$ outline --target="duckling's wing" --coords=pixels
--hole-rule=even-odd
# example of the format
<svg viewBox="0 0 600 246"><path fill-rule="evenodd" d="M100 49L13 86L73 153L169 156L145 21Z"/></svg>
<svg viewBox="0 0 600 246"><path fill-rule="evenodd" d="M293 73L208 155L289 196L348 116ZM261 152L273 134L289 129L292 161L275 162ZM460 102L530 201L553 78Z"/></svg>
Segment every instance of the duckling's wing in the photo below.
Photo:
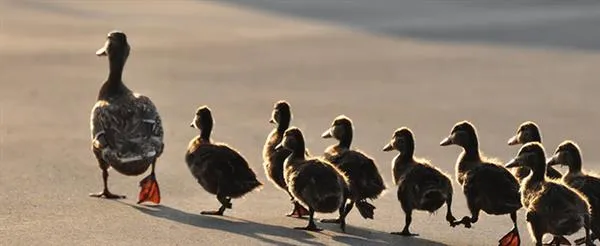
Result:
<svg viewBox="0 0 600 246"><path fill-rule="evenodd" d="M377 198L386 187L382 177L373 159L358 151L353 150L349 150L342 153L336 160L341 170L344 171L351 181L351 190L362 198L369 198L373 199Z"/></svg>
<svg viewBox="0 0 600 246"><path fill-rule="evenodd" d="M480 207L488 214L504 214L515 211L521 207L519 184L515 177L505 168L495 164L488 164L486 163L470 171L467 176L463 185L464 192L468 199L478 202Z"/></svg>

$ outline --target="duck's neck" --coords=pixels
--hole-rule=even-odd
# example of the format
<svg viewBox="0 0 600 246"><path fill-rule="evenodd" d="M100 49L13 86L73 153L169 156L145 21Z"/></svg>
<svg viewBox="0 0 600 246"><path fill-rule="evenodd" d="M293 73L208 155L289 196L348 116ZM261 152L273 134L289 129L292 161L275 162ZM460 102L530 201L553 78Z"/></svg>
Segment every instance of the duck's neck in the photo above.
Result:
<svg viewBox="0 0 600 246"><path fill-rule="evenodd" d="M463 147L463 158L464 160L473 161L477 161L481 160L480 152L477 141L472 143L468 145L464 146Z"/></svg>
<svg viewBox="0 0 600 246"><path fill-rule="evenodd" d="M277 131L281 136L289 127L290 123L290 119L289 118L287 119L281 119L281 121L277 123Z"/></svg>
<svg viewBox="0 0 600 246"><path fill-rule="evenodd" d="M572 153L568 155L565 161L568 162L567 164L569 168L568 169L568 173L573 174L578 174L582 172L582 160L581 156L579 152L575 152L573 151Z"/></svg>
<svg viewBox="0 0 600 246"><path fill-rule="evenodd" d="M529 182L533 182L535 183L542 182L545 180L546 170L546 166L544 162L543 161L539 163L538 163L532 168L531 173L529 176Z"/></svg>
<svg viewBox="0 0 600 246"><path fill-rule="evenodd" d="M299 139L291 153L290 158L292 158L298 160L303 160L306 158L306 154L305 143L303 139Z"/></svg>
<svg viewBox="0 0 600 246"><path fill-rule="evenodd" d="M107 100L116 97L120 96L129 92L129 90L122 81L122 76L126 58L122 56L109 56L109 75L106 81L103 85L100 91L98 96L98 100Z"/></svg>
<svg viewBox="0 0 600 246"><path fill-rule="evenodd" d="M200 131L200 139L203 141L210 142L210 137L212 130L212 123L208 123L204 125L203 125L201 130Z"/></svg>
<svg viewBox="0 0 600 246"><path fill-rule="evenodd" d="M342 148L349 149L351 145L353 137L353 135L352 131L346 131L343 135L339 140L338 146Z"/></svg>
<svg viewBox="0 0 600 246"><path fill-rule="evenodd" d="M401 150L399 155L398 156L398 160L402 162L403 163L408 163L413 161L414 159L414 144L408 143L406 144L408 145L405 149Z"/></svg>

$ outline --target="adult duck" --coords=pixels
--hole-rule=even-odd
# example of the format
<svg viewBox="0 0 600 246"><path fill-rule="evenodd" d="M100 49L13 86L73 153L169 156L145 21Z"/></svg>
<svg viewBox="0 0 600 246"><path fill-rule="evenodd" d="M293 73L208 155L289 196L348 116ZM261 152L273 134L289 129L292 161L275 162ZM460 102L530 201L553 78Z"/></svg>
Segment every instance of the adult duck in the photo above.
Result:
<svg viewBox="0 0 600 246"><path fill-rule="evenodd" d="M368 219L373 219L375 206L369 203L366 199L377 199L386 188L383 180L373 159L359 150L351 149L351 145L353 138L353 125L351 119L342 114L334 119L329 129L324 132L321 137L326 139L331 138L338 140L338 143L330 146L325 150L324 156L326 160L335 165L348 176L350 183L350 193L349 202L346 206L346 214L350 212L355 205L363 218ZM335 219L325 219L320 221L326 223L339 223L339 218Z"/></svg>
<svg viewBox="0 0 600 246"><path fill-rule="evenodd" d="M155 174L155 168L156 162L163 152L164 147L163 138L163 129L160 116L154 104L148 97L131 91L122 81L123 68L130 52L130 48L125 33L118 31L111 31L108 35L105 45L97 51L95 55L108 57L110 71L107 79L102 86L98 94L97 101L91 112L91 124L92 150L97 160L102 173L104 188L102 192L90 194L90 196L114 199L125 198L125 196L114 194L109 191L107 183L108 175L108 169L111 167L122 174L131 176L143 174L151 165L151 173L140 182L141 190L138 197L138 203L149 201L160 204L160 193Z"/></svg>
<svg viewBox="0 0 600 246"><path fill-rule="evenodd" d="M591 207L591 241L597 239L600 234L600 178L587 172L582 169L582 155L579 146L573 141L568 140L561 143L556 149L552 157L549 158L547 162L548 166L551 166L560 164L568 167L567 173L563 176L562 181L570 187L580 192L585 196ZM578 245L585 243L585 238L581 238L574 241Z"/></svg>
<svg viewBox="0 0 600 246"><path fill-rule="evenodd" d="M211 215L223 215L224 211L232 208L231 198L239 198L263 185L258 181L255 174L243 156L235 150L223 143L214 143L210 137L214 123L211 111L207 106L202 106L197 109L194 119L189 126L199 130L200 134L190 141L185 157L187 165L191 173L197 180L200 185L209 193L216 195L217 199L221 204L220 208L215 211L204 211L200 214Z"/></svg>
<svg viewBox="0 0 600 246"><path fill-rule="evenodd" d="M531 169L532 173L528 177L524 179L521 188L521 197L522 203L525 209L530 231L534 239L536 245L542 245L542 236L547 233L554 235L554 240L550 244L558 245L563 244L570 245L570 242L563 236L573 234L578 231L583 227L585 228L585 241L587 245L592 245L589 233L590 223L590 208L588 203L582 194L564 184L558 180L551 180L546 177L546 167L545 152L543 147L540 143L532 142L522 146L516 157L506 164L507 168L521 166Z"/></svg>
<svg viewBox="0 0 600 246"><path fill-rule="evenodd" d="M521 124L517 129L516 134L507 141L509 146L517 145L521 144L522 145L531 142L535 142L542 143L542 139L541 134L539 127L535 122L531 121L526 121ZM530 174L530 170L525 167L515 167L513 173L518 180L521 181ZM558 179L562 178L562 174L557 170L552 167L547 167L547 176L554 179Z"/></svg>
<svg viewBox="0 0 600 246"><path fill-rule="evenodd" d="M315 225L314 218L314 212L325 213L331 213L339 210L340 224L341 231L345 231L345 202L348 195L348 178L344 173L332 164L323 159L317 158L306 158L304 137L300 129L292 127L285 131L283 141L275 149L284 148L291 150L292 152L286 160L284 166L284 176L288 189L295 199L309 209L309 224L305 227L297 227L294 229L299 229L313 231L320 231L323 230Z"/></svg>
<svg viewBox="0 0 600 246"><path fill-rule="evenodd" d="M293 210L286 216L293 217L302 217L308 215L308 210L302 206L299 202L295 201L292 195L287 188L287 184L285 183L283 166L286 158L291 154L291 150L284 148L275 149L276 146L280 144L284 133L290 125L292 117L291 108L289 103L283 100L282 100L275 103L271 118L269 122L276 125L276 126L268 136L265 144L263 150L264 169L267 177L276 187L287 192L293 204Z"/></svg>
<svg viewBox="0 0 600 246"><path fill-rule="evenodd" d="M447 207L446 216L446 220L450 223L454 223L455 219L451 210L453 191L452 183L448 175L444 173L432 165L428 160L417 158L414 155L415 144L414 135L410 129L406 127L398 128L393 134L391 141L383 149L383 151L389 151L396 150L400 152L392 161L392 172L395 184L398 185L397 197L405 214L405 222L404 229L400 232L393 232L392 234L404 236L419 236L410 232L409 228L412 221L412 214L413 210L423 210L433 214L436 211L445 203Z"/></svg>
<svg viewBox="0 0 600 246"><path fill-rule="evenodd" d="M479 148L477 132L474 126L469 121L463 121L455 124L449 136L440 142L441 146L457 145L463 148L462 154L460 154L456 163L456 174L458 183L462 186L465 195L467 199L467 204L472 216L471 217L465 216L459 221L454 222L450 225L454 226L461 224L470 229L472 223L478 222L480 210L481 211L494 215L500 215L509 214L513 224L513 229L499 240L501 246L515 245L520 245L520 238L517 225L517 210L522 207L520 199L519 184L516 178L505 168L495 161L481 155Z"/></svg>

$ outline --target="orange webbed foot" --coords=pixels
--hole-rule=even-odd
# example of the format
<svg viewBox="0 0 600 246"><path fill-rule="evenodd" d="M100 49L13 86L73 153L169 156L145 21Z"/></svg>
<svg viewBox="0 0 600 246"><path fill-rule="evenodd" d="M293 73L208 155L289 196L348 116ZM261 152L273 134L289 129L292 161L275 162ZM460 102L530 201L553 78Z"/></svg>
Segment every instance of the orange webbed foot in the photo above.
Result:
<svg viewBox="0 0 600 246"><path fill-rule="evenodd" d="M520 239L519 233L517 228L514 228L513 230L508 233L499 240L499 246L519 246L521 242Z"/></svg>
<svg viewBox="0 0 600 246"><path fill-rule="evenodd" d="M148 201L152 202L156 204L159 204L161 199L160 194L159 186L154 173L152 173L140 181L140 185L141 189L138 198L138 204Z"/></svg>

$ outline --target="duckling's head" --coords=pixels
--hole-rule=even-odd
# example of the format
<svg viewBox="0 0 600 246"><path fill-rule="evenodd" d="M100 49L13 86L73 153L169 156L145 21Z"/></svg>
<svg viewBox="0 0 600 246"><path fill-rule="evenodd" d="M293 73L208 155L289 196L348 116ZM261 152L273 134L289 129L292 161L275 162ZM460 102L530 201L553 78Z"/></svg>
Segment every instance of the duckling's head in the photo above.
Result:
<svg viewBox="0 0 600 246"><path fill-rule="evenodd" d="M211 111L209 107L205 105L199 107L196 111L196 112L195 116L193 120L190 124L190 127L195 128L201 130L206 130L210 131L212 129L206 129L212 127L213 121L213 119Z"/></svg>
<svg viewBox="0 0 600 246"><path fill-rule="evenodd" d="M284 100L279 100L281 101L276 102L273 109L271 118L269 122L273 124L280 125L285 124L287 129L287 126L291 120L291 111L290 106L288 102Z"/></svg>
<svg viewBox="0 0 600 246"><path fill-rule="evenodd" d="M338 140L341 140L346 138L352 134L353 128L352 122L351 119L344 115L340 115L334 119L331 125L331 127L324 132L323 133L321 137L324 138L332 138L332 137Z"/></svg>
<svg viewBox="0 0 600 246"><path fill-rule="evenodd" d="M96 55L99 56L106 56L116 58L121 58L126 59L128 56L130 51L130 47L127 41L127 37L124 32L118 31L112 31L107 34L107 39L103 47L97 50Z"/></svg>
<svg viewBox="0 0 600 246"><path fill-rule="evenodd" d="M401 127L403 128L399 128L393 133L391 141L385 147L384 145L383 151L388 151L397 150L403 153L411 151L414 146L414 137L412 132L409 128L405 127Z"/></svg>
<svg viewBox="0 0 600 246"><path fill-rule="evenodd" d="M304 139L303 134L299 128L295 127L292 127L285 131L283 138L281 142L275 149L284 148L292 150L304 150Z"/></svg>
<svg viewBox="0 0 600 246"><path fill-rule="evenodd" d="M452 129L450 135L444 139L440 142L440 146L458 145L464 148L471 147L478 147L477 132L473 124L468 121L462 121L455 124Z"/></svg>
<svg viewBox="0 0 600 246"><path fill-rule="evenodd" d="M579 147L574 141L568 140L561 143L557 148L554 153L554 155L547 160L547 164L551 166L561 164L559 165L567 166L570 168L576 167L581 169L581 152Z"/></svg>
<svg viewBox="0 0 600 246"><path fill-rule="evenodd" d="M508 145L512 145L523 144L531 142L540 142L541 144L541 136L539 128L537 124L531 121L526 121L519 126L515 135L508 140Z"/></svg>
<svg viewBox="0 0 600 246"><path fill-rule="evenodd" d="M515 158L514 158L505 164L505 168L522 167L526 167L532 170L545 170L545 152L544 148L541 143L535 142L531 142L522 146L518 152Z"/></svg>

